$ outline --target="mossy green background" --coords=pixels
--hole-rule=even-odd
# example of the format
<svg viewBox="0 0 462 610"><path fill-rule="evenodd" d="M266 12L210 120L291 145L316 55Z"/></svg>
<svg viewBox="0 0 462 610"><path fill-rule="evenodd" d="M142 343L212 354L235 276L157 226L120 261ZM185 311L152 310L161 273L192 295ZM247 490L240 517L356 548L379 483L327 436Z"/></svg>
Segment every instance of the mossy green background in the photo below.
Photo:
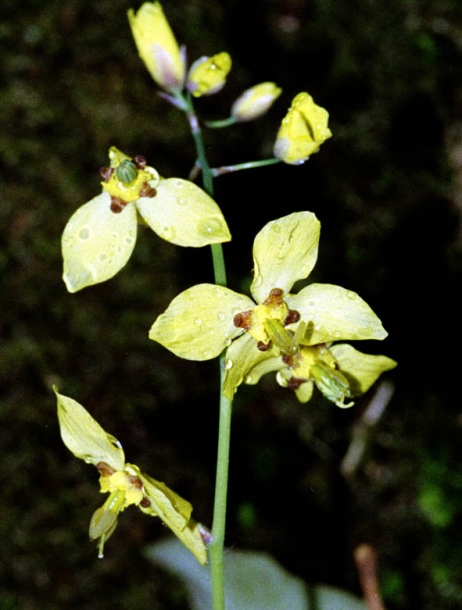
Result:
<svg viewBox="0 0 462 610"><path fill-rule="evenodd" d="M391 336L385 342L357 347L396 358L400 367L387 376L396 386L392 401L371 437L367 453L353 483L347 483L339 472L353 429L372 393L344 412L318 397L304 406L269 378L256 388L243 388L237 393L232 441L228 545L267 551L308 582L320 581L359 590L351 552L361 541L375 544L380 557L382 586L389 610L462 607L462 498L460 370L461 203L461 6L457 0L356 0L352 2L280 0L270 2L165 0L164 8L180 43L187 43L189 60L226 49L235 61L225 91L196 105L203 116L222 119L241 90L258 82L272 79L285 90L269 115L253 123L205 134L213 166L269 157L278 125L295 93L305 90L330 111L333 136L303 167L278 166L222 177L217 182L217 196L234 238L225 248L231 288L246 291L250 282L252 239L265 222L297 210L315 211L322 223L319 261L310 279L337 284L360 293L379 315ZM176 358L146 337L153 320L179 291L195 283L213 281L209 251L176 249L147 230L141 231L132 260L113 280L70 296L61 279L60 235L72 212L99 192L98 168L107 163L107 149L113 144L130 154L142 154L165 176L186 177L195 159L185 117L162 100L136 53L126 17L129 1L3 1L0 10L1 83L0 88L0 479L0 610L48 608L184 608L184 597L172 580L145 559L143 548L167 533L161 524L132 509L124 513L101 561L87 536L90 516L104 498L97 493L97 473L69 453L60 440L52 384L87 407L96 419L122 442L128 459L193 502L196 519L211 525L216 438L218 377L217 363L190 363Z"/></svg>

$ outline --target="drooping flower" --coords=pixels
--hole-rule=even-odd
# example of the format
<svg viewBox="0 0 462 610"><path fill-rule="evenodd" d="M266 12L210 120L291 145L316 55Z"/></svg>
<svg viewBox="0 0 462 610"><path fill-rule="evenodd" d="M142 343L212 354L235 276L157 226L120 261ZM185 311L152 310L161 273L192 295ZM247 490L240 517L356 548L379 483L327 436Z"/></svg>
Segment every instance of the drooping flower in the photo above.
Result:
<svg viewBox="0 0 462 610"><path fill-rule="evenodd" d="M312 97L307 92L302 92L295 97L289 110L281 124L273 150L275 157L288 164L298 165L304 163L313 153L317 152L321 144L333 135L328 127L329 114L325 109L315 104Z"/></svg>
<svg viewBox="0 0 462 610"><path fill-rule="evenodd" d="M155 169L146 165L146 160L140 155L130 158L112 146L109 152L110 167L101 169L103 192L77 210L67 223L62 236L62 248L64 263L63 278L69 292L75 292L85 287L111 279L127 262L135 246L139 216L160 237L179 246L200 247L211 244L229 241L231 237L225 220L217 204L201 189L191 182L178 178L162 179Z"/></svg>
<svg viewBox="0 0 462 610"><path fill-rule="evenodd" d="M139 54L153 78L163 90L175 93L183 88L185 76L185 59L184 54L179 47L159 2L145 2L136 13L132 8L128 12L128 18Z"/></svg>
<svg viewBox="0 0 462 610"><path fill-rule="evenodd" d="M125 462L124 452L119 442L102 428L79 403L72 399L62 395L54 388L57 398L58 416L62 440L67 447L76 457L94 465L100 473L100 492L110 494L104 504L96 510L91 519L89 533L91 540L98 540L99 557L103 557L105 543L116 528L119 513L131 505L136 505L143 512L151 516L158 516L196 557L201 564L205 565L207 557L202 531L208 531L191 518L192 505L162 483L141 472L137 466Z"/></svg>
<svg viewBox="0 0 462 610"><path fill-rule="evenodd" d="M256 85L244 91L234 102L231 109L231 116L237 121L241 122L250 121L260 117L267 112L277 98L281 95L282 89L278 87L272 82L265 82Z"/></svg>
<svg viewBox="0 0 462 610"><path fill-rule="evenodd" d="M191 92L194 97L208 96L219 92L225 84L227 76L231 68L232 64L231 58L227 52L222 52L211 57L204 56L195 61L192 65L188 73L186 88Z"/></svg>
<svg viewBox="0 0 462 610"><path fill-rule="evenodd" d="M241 383L255 383L266 372L278 371L277 379L281 385L294 389L302 403L311 397L313 383L331 400L340 406L346 406L344 400L367 390L382 372L396 365L390 358L370 356L336 346L330 347L331 342L341 340L385 339L387 334L375 313L356 293L331 284L311 284L294 295L289 293L296 281L307 278L316 263L320 228L320 223L311 212L298 212L268 223L255 238L253 250L254 276L250 291L255 301L224 287L207 284L196 285L177 296L153 324L149 336L180 357L193 360L206 360L216 357L226 348L224 394L230 399ZM345 364L345 373L340 369Z"/></svg>

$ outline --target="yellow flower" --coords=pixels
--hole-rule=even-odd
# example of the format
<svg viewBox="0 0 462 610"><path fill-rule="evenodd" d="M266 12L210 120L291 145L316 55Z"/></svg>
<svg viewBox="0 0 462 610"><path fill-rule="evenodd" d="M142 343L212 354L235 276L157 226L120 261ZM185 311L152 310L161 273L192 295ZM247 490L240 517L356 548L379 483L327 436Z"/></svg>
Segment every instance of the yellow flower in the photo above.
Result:
<svg viewBox="0 0 462 610"><path fill-rule="evenodd" d="M136 14L132 8L128 12L128 18L139 54L153 78L159 86L168 91L175 92L182 89L185 76L185 63L184 54L180 50L159 2L145 2Z"/></svg>
<svg viewBox="0 0 462 610"><path fill-rule="evenodd" d="M206 564L206 549L201 532L205 529L191 518L192 506L161 482L155 480L140 471L136 465L126 463L124 453L119 441L105 431L80 404L68 397L62 395L54 388L57 398L58 416L62 440L69 450L77 457L95 466L100 473L100 492L110 494L103 506L96 510L91 519L89 532L91 540L98 540L99 557L103 557L104 545L115 529L119 513L132 504L138 506L142 512L152 516L158 516L196 557L201 564Z"/></svg>
<svg viewBox="0 0 462 610"><path fill-rule="evenodd" d="M201 189L191 182L178 178L162 179L155 169L146 165L145 159L139 155L131 159L112 146L109 152L110 167L101 169L103 192L77 210L67 223L62 236L62 248L64 263L63 278L69 292L75 292L85 287L108 280L124 267L131 255L135 245L139 215L158 236L179 246L197 247L229 241L231 237L225 220L217 204Z"/></svg>
<svg viewBox="0 0 462 610"><path fill-rule="evenodd" d="M295 97L289 110L280 127L273 150L275 157L286 163L295 165L304 163L312 154L316 152L324 141L333 135L328 127L328 112L323 108L315 104L312 98L308 93L302 92Z"/></svg>
<svg viewBox="0 0 462 610"><path fill-rule="evenodd" d="M231 115L236 120L241 122L254 120L265 114L277 98L281 95L282 89L278 87L272 82L265 82L254 86L246 90L237 98L232 107L231 111Z"/></svg>
<svg viewBox="0 0 462 610"><path fill-rule="evenodd" d="M226 348L224 394L230 399L241 382L256 383L264 373L279 370L277 378L281 384L296 390L300 400L307 401L311 395L312 381L330 399L341 406L346 406L342 400L367 389L383 371L393 367L396 363L382 356L380 373L367 359L372 357L357 352L346 355L327 346L333 341L345 340L384 339L387 335L379 319L367 304L355 293L340 287L328 284L311 284L295 295L290 293L292 286L309 275L316 262L320 229L320 223L311 212L298 212L268 223L255 238L253 252L255 274L250 290L255 302L246 296L221 286L206 284L196 285L177 296L153 324L149 336L180 357L193 360L206 360L216 357ZM344 375L338 368L347 358L349 362Z"/></svg>
<svg viewBox="0 0 462 610"><path fill-rule="evenodd" d="M223 52L210 57L202 57L194 62L189 71L187 81L187 89L191 92L194 97L200 97L204 95L211 95L221 90L226 82L226 78L231 68L232 63L231 58L228 53Z"/></svg>

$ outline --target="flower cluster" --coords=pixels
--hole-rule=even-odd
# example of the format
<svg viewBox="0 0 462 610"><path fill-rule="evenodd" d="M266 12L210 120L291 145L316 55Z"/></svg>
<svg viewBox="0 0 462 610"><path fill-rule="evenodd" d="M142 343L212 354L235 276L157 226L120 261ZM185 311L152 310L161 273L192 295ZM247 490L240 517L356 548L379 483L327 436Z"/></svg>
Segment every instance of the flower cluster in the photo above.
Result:
<svg viewBox="0 0 462 610"><path fill-rule="evenodd" d="M331 284L310 284L295 295L290 292L295 282L308 277L317 259L320 223L311 212L298 212L268 223L255 238L253 252L255 274L250 291L255 301L224 287L207 284L196 285L177 296L153 324L149 336L180 357L193 360L207 360L217 356L226 348L224 394L231 399L240 383L255 384L265 372L276 371L279 384L294 389L300 401L305 402L311 398L314 384L329 399L340 407L351 406L344 401L364 392L371 386L381 373L394 367L396 363L387 357L363 354L346 344L331 345L335 341L382 339L388 336L375 312L355 293Z"/></svg>
<svg viewBox="0 0 462 610"><path fill-rule="evenodd" d="M120 512L132 504L138 506L142 512L151 516L158 516L196 557L201 564L205 564L207 556L203 537L207 537L208 531L191 518L192 506L164 484L141 472L138 466L126 463L122 447L118 441L101 427L80 404L68 397L60 395L55 387L61 436L64 443L75 456L95 466L100 474L100 492L110 494L104 504L96 510L91 519L89 531L90 540L98 540L99 557L103 557L105 543L115 530Z"/></svg>
<svg viewBox="0 0 462 610"><path fill-rule="evenodd" d="M128 18L139 54L156 83L168 94L167 98L180 107L186 107L182 91L187 90L195 97L207 96L217 93L224 87L232 62L228 53L222 52L210 57L201 57L193 63L188 72L186 64L186 52L184 47L179 47L159 2L145 2L136 13L132 8L128 12ZM286 163L297 165L305 162L331 134L327 124L329 116L326 110L316 105L309 93L303 92L295 97L277 135L273 151L276 158ZM232 105L230 119L216 123L227 125L237 122L254 120L266 113L281 93L281 89L274 83L264 82L245 90Z"/></svg>

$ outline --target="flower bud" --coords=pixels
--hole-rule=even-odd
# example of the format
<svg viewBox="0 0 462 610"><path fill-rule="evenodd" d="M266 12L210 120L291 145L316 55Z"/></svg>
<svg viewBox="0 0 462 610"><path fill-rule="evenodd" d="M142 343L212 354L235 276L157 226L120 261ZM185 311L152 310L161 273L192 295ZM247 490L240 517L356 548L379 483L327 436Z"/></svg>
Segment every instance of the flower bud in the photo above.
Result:
<svg viewBox="0 0 462 610"><path fill-rule="evenodd" d="M226 82L226 78L231 68L232 63L231 58L228 53L223 52L210 57L201 57L193 63L189 71L187 81L187 89L191 92L194 97L200 97L204 95L211 95L221 90Z"/></svg>
<svg viewBox="0 0 462 610"><path fill-rule="evenodd" d="M159 2L145 2L135 15L133 8L128 11L128 18L139 54L153 78L159 86L168 91L176 91L182 88L185 76L185 61Z"/></svg>
<svg viewBox="0 0 462 610"><path fill-rule="evenodd" d="M286 163L295 165L304 163L311 155L316 152L324 141L332 136L328 123L329 114L325 109L315 104L311 96L307 92L302 92L295 97L289 110L280 127L273 150L275 157Z"/></svg>
<svg viewBox="0 0 462 610"><path fill-rule="evenodd" d="M241 122L254 120L266 113L281 93L283 91L272 82L265 82L254 86L246 90L237 98L232 107L231 111L231 115L237 121Z"/></svg>

